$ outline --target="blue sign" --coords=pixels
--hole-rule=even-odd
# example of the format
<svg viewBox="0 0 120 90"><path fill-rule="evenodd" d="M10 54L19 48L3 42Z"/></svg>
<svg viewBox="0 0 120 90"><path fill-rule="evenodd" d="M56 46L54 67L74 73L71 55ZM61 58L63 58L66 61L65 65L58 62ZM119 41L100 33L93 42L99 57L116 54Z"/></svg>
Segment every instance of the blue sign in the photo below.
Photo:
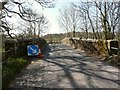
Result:
<svg viewBox="0 0 120 90"><path fill-rule="evenodd" d="M28 55L29 56L35 56L39 54L39 50L38 45L29 45L28 47L27 45Z"/></svg>

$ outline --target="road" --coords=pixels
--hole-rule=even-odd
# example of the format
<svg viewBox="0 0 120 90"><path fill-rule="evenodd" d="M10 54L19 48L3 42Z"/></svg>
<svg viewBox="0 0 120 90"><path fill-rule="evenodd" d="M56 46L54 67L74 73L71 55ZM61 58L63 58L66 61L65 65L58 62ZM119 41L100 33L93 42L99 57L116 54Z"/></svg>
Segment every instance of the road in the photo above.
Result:
<svg viewBox="0 0 120 90"><path fill-rule="evenodd" d="M40 59L34 58L34 59L31 64L26 67L16 78L13 82L12 82L10 87L15 88L26 88L29 90L29 88L39 87L48 88L89 88L120 88L119 73L119 69L116 68L105 63L95 59L91 57L86 55L85 53L81 53L81 54L76 50L68 46L60 44L56 45L50 45L51 50L50 51L42 60Z"/></svg>

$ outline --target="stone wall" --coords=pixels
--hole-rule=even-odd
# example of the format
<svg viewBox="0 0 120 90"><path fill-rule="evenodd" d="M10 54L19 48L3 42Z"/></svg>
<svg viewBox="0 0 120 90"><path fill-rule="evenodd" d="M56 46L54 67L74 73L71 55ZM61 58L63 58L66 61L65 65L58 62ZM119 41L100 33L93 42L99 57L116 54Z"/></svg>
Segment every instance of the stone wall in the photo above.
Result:
<svg viewBox="0 0 120 90"><path fill-rule="evenodd" d="M11 39L5 40L4 45L5 43L5 52L2 53L2 59L5 60L10 57L24 57L28 56L27 53L27 46L30 45L38 45L38 46L41 50L41 51L43 54L46 50L47 43L45 39L41 38L35 38L29 39L25 38L27 39Z"/></svg>
<svg viewBox="0 0 120 90"><path fill-rule="evenodd" d="M118 48L119 50L118 40L106 40L108 41L104 40L100 40L90 39L86 39L72 38L66 38L62 40L62 43L65 44L72 46L73 48L78 49L84 50L90 53L96 53L103 56L107 56L113 54L117 54L118 50L115 49ZM114 47L114 49L110 48L113 47Z"/></svg>

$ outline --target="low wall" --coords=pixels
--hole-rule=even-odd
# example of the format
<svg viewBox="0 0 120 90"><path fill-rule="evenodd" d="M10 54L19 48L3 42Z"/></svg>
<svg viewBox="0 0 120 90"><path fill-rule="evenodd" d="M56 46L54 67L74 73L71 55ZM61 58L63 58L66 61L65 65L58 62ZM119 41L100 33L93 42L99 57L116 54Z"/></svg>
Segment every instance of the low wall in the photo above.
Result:
<svg viewBox="0 0 120 90"><path fill-rule="evenodd" d="M70 44L70 38L65 38L60 42L63 44L71 45Z"/></svg>
<svg viewBox="0 0 120 90"><path fill-rule="evenodd" d="M45 39L41 38L35 38L29 39L25 38L27 39L16 39L12 40L14 39L7 40L6 39L4 43L5 45L5 52L2 53L2 59L5 60L6 60L10 57L23 57L26 56L24 57L28 56L27 51L27 46L30 45L38 45L38 46L41 50L42 54L44 54L46 50L47 43Z"/></svg>
<svg viewBox="0 0 120 90"><path fill-rule="evenodd" d="M119 48L118 45L119 47L118 42L117 40L110 40L104 41L106 40L101 40L87 39L72 38L66 38L62 40L62 43L65 44L69 45L76 49L79 49L84 50L90 53L95 53L103 56L107 56L111 54L117 54L118 50L114 49L114 51L111 47Z"/></svg>

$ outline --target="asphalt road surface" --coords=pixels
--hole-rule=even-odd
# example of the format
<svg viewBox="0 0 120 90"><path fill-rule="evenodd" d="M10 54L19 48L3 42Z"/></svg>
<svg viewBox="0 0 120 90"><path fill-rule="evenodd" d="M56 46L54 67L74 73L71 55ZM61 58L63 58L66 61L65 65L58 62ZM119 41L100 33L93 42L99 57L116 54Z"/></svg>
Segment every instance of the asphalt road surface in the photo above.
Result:
<svg viewBox="0 0 120 90"><path fill-rule="evenodd" d="M31 64L26 67L16 78L11 84L10 87L15 88L25 88L27 89L36 87L49 88L73 88L71 89L78 88L120 88L120 84L119 71L120 70L115 67L111 66L99 60L95 60L95 59L89 56L85 55L85 53L78 53L78 51L68 46L60 44L55 44L57 45L50 45L50 52L46 54L46 55L42 60L37 58L34 58Z"/></svg>

